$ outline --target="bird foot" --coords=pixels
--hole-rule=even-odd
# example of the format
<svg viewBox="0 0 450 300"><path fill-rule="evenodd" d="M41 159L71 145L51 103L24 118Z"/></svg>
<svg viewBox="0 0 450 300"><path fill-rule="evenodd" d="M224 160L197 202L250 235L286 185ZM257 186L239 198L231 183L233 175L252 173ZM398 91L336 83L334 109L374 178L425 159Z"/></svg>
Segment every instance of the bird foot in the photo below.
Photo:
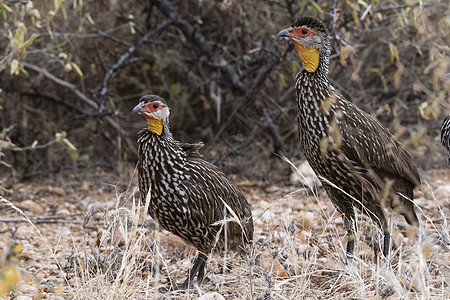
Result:
<svg viewBox="0 0 450 300"><path fill-rule="evenodd" d="M159 290L160 293L166 293L171 291L180 290L186 290L187 288L184 284L180 284L176 283L174 284L169 284L166 286L160 287Z"/></svg>
<svg viewBox="0 0 450 300"><path fill-rule="evenodd" d="M164 293L171 291L181 291L190 289L194 285L191 283L192 284L184 282L182 283L171 283L166 286L159 288L159 292Z"/></svg>
<svg viewBox="0 0 450 300"><path fill-rule="evenodd" d="M336 280L340 278L343 274L339 272L328 271L324 271L323 270L322 275L326 276L325 280Z"/></svg>
<svg viewBox="0 0 450 300"><path fill-rule="evenodd" d="M198 279L194 281L192 281L186 280L185 282L181 283L170 283L166 286L159 288L159 292L164 293L171 291L180 291L189 290L201 285L201 283Z"/></svg>
<svg viewBox="0 0 450 300"><path fill-rule="evenodd" d="M347 251L345 258L345 263L346 265L351 264L354 260L354 254L352 253L348 253Z"/></svg>
<svg viewBox="0 0 450 300"><path fill-rule="evenodd" d="M197 257L192 268L189 273L188 277L184 282L180 284L176 283L174 284L170 283L167 287L163 287L158 290L161 292L165 292L177 290L187 290L195 286L193 284L200 286L204 278L205 274L205 270L207 258L204 254L200 253ZM196 276L198 280L194 281L194 279Z"/></svg>

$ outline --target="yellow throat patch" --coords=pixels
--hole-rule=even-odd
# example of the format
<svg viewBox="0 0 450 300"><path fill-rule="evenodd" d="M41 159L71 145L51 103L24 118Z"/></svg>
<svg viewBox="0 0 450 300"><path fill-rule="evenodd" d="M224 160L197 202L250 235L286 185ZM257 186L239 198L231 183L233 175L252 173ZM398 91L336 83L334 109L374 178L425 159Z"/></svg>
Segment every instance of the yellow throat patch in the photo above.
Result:
<svg viewBox="0 0 450 300"><path fill-rule="evenodd" d="M304 69L309 72L315 72L317 69L319 65L319 54L317 49L315 48L309 47L305 47L301 45L296 42L294 42L295 47L302 62L303 66Z"/></svg>
<svg viewBox="0 0 450 300"><path fill-rule="evenodd" d="M155 133L159 135L161 135L163 130L163 124L162 120L149 118L146 118L146 119L148 126L148 130Z"/></svg>

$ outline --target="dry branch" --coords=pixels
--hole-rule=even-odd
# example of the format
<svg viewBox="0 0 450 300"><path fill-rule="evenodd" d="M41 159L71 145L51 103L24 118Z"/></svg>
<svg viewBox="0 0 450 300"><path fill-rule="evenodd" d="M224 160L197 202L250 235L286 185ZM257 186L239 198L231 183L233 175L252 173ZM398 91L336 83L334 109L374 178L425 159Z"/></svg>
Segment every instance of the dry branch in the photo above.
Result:
<svg viewBox="0 0 450 300"><path fill-rule="evenodd" d="M242 83L241 78L237 72L237 68L235 65L231 64L221 55L210 46L211 43L201 34L187 21L179 14L176 11L172 4L164 0L156 0L156 4L162 12L165 15L182 31L186 38L199 48L202 53L212 60L213 64L219 68L223 68L233 87L237 90L245 95L249 95L251 91Z"/></svg>
<svg viewBox="0 0 450 300"><path fill-rule="evenodd" d="M136 50L146 42L155 34L164 29L172 23L172 20L167 20L154 29L148 32L140 39L138 41L135 45L131 45L128 50L124 54L120 56L116 63L109 69L105 76L103 80L101 89L100 94L101 100L106 95L109 81L115 74L120 67L127 61ZM100 110L103 110L102 105L100 105Z"/></svg>
<svg viewBox="0 0 450 300"><path fill-rule="evenodd" d="M25 67L35 71L42 74L47 78L59 85L64 87L68 89L80 99L87 104L93 108L97 110L99 109L99 105L93 100L88 97L78 89L75 85L57 77L46 70L35 65L30 63L24 62ZM113 127L123 136L124 140L132 153L137 157L137 152L132 142L128 136L128 132L121 127L114 119L109 116L105 116L106 121Z"/></svg>
<svg viewBox="0 0 450 300"><path fill-rule="evenodd" d="M235 99L232 113L228 117L208 146L208 148L214 145L222 135L236 119L238 113L244 115L243 108L248 108L252 106L262 85L274 67L278 64L280 60L277 54L269 52L256 57L252 62L255 62L256 66L248 69L246 74L239 75L237 71L244 69L242 65L229 63L218 51L211 46L213 43L200 33L181 15L177 12L173 4L164 0L155 0L156 5L161 11L165 15L182 31L187 40L189 40L200 50L202 54L207 56L217 68L222 69L232 86L232 88L240 92L244 97ZM257 76L252 79L250 88L243 83L242 78L252 78L251 73L258 69ZM280 149L286 148L282 140L280 140L275 131L271 130L271 134L275 134L274 139L278 145L281 141Z"/></svg>
<svg viewBox="0 0 450 300"><path fill-rule="evenodd" d="M273 54L269 54L270 56L269 62L265 66L262 70L259 71L249 94L247 94L245 98L240 101L235 101L238 103L233 108L233 110L224 124L220 128L215 136L210 143L210 146L214 145L218 141L221 136L229 127L235 120L237 113L240 112L243 106L246 105L247 107L253 104L256 99L257 94L260 90L261 86L271 71L280 61L279 57ZM288 53L285 51L283 57Z"/></svg>

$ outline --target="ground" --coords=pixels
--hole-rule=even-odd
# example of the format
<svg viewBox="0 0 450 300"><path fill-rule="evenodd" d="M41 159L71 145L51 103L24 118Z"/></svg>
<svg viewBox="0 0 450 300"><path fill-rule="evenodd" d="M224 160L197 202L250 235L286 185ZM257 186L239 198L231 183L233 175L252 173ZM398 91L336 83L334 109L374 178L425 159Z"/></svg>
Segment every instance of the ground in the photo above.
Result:
<svg viewBox="0 0 450 300"><path fill-rule="evenodd" d="M299 185L260 187L258 182L237 181L251 204L255 222L254 247L248 258L232 253L210 256L205 280L201 286L188 291L160 292L159 288L167 285L170 280L181 282L186 276L196 254L195 250L176 237L158 227L156 223L144 213L137 200L136 179L118 180L111 176L102 176L102 180L66 180L56 185L59 180L43 179L25 183L5 184L8 196L3 199L0 214L0 249L10 249L11 257L2 261L1 268L11 265L20 272L20 279L12 292L4 295L2 299L188 299L223 299L249 299L398 298L445 299L450 293L450 243L448 223L450 219L450 169L426 171L423 175L424 182L416 194L416 203L421 222L419 230L409 228L401 217L392 218L393 251L389 261L377 257L379 231L363 216L359 217L359 230L355 258L348 263L344 255L345 237L340 216L334 209L326 194L319 187L314 193ZM23 246L23 252L16 254L11 249L15 245ZM7 277L3 273L0 282Z"/></svg>

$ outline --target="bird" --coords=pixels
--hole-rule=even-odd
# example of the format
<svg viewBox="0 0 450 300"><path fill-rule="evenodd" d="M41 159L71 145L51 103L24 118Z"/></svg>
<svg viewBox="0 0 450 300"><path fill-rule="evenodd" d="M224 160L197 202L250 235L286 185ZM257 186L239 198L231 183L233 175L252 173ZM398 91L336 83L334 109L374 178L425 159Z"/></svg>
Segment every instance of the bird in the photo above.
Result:
<svg viewBox="0 0 450 300"><path fill-rule="evenodd" d="M145 117L148 126L138 132L138 178L140 194L140 200L144 202L149 197L149 215L166 230L183 239L186 243L195 247L199 252L186 280L181 284L170 284L170 289L187 289L191 287L196 275L199 286L204 278L208 255L213 252L221 252L229 249L242 254L248 253L248 248L251 243L254 229L251 208L242 191L236 187L219 168L203 159L199 152L204 143L193 144L180 142L174 139L169 127L169 120L170 110L165 100L158 95L144 95L132 111Z"/></svg>
<svg viewBox="0 0 450 300"><path fill-rule="evenodd" d="M442 124L441 131L441 142L443 146L447 149L448 153L448 166L450 166L450 116L449 116L445 118Z"/></svg>
<svg viewBox="0 0 450 300"><path fill-rule="evenodd" d="M390 209L404 216L409 225L418 226L418 219L414 209L414 188L421 183L420 175L409 153L401 147L400 142L377 120L357 107L333 87L328 76L328 68L331 51L327 28L320 19L305 16L297 19L291 27L281 30L277 36L289 38L293 43L304 68L295 77L296 98L298 106L297 120L299 132L300 147L310 165L319 178L335 208L342 214L347 235L346 253L348 258L352 258L355 244L356 221L355 216L355 208L366 214L383 229L383 255L387 258L390 250L390 236L388 224Z"/></svg>

